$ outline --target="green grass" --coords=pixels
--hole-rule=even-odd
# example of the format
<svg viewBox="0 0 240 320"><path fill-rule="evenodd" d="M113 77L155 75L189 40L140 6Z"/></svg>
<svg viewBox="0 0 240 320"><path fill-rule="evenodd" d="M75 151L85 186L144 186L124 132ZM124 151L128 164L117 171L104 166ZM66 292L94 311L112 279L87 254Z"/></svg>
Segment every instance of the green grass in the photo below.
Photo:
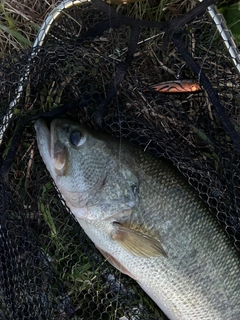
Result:
<svg viewBox="0 0 240 320"><path fill-rule="evenodd" d="M225 19L227 24L231 31L238 45L240 45L240 1L237 2L229 5L226 0L220 5L219 9L220 13L222 13Z"/></svg>
<svg viewBox="0 0 240 320"><path fill-rule="evenodd" d="M2 0L0 4L0 58L5 56L21 49L27 48L31 46L42 23L43 19L50 10L55 6L56 0L45 0L31 1L27 2L27 1L22 2L18 0Z"/></svg>

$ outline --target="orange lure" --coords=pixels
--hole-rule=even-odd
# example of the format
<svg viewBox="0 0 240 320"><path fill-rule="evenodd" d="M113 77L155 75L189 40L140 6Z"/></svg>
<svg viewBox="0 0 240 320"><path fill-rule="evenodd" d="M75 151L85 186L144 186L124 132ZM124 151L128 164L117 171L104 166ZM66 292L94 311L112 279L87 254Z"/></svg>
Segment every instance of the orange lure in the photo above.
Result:
<svg viewBox="0 0 240 320"><path fill-rule="evenodd" d="M160 83L156 85L153 85L150 87L157 91L164 93L187 93L192 92L190 93L201 91L202 89L200 85L197 81L191 80L176 80L172 81L168 81Z"/></svg>

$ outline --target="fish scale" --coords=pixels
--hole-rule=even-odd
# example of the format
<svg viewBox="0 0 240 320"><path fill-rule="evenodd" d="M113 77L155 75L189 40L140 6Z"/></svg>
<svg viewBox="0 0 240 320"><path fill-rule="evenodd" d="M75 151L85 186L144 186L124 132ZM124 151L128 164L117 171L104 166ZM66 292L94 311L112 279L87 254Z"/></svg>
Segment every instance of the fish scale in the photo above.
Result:
<svg viewBox="0 0 240 320"><path fill-rule="evenodd" d="M227 237L204 204L182 175L168 162L154 157L138 148L121 141L121 149L119 141L99 132L95 132L75 122L64 119L54 119L49 130L43 120L38 120L35 125L39 150L44 162L68 206L84 230L107 260L120 270L135 279L171 320L240 320L240 267L239 256ZM58 170L54 154L60 157L65 169ZM77 130L80 141L70 138ZM77 201L84 196L84 202ZM58 147L62 145L62 154ZM75 141L74 145L69 141ZM53 152L57 147L57 153Z"/></svg>

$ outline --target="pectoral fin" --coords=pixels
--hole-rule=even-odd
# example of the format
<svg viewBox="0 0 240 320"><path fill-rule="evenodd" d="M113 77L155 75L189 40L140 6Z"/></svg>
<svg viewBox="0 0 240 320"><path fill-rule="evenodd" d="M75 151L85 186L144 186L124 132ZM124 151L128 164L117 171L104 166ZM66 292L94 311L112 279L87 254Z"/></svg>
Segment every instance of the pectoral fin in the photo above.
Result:
<svg viewBox="0 0 240 320"><path fill-rule="evenodd" d="M112 238L116 241L127 251L132 254L136 256L147 258L161 256L167 257L167 255L159 241L149 236L138 231L122 225L120 223L114 222L114 226L116 227L116 231L112 234Z"/></svg>

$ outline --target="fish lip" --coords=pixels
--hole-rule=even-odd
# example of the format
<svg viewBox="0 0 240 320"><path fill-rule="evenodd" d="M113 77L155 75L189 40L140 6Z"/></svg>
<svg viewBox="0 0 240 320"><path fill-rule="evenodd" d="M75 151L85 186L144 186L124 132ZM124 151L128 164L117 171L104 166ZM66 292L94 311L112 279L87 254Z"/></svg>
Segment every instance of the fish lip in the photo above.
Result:
<svg viewBox="0 0 240 320"><path fill-rule="evenodd" d="M35 123L34 125L36 132L37 143L40 154L48 170L52 176L53 179L56 179L56 175L53 168L51 154L51 136L50 131L46 123L43 119L38 119Z"/></svg>
<svg viewBox="0 0 240 320"><path fill-rule="evenodd" d="M51 160L52 158L52 162L53 162L54 156L54 147L57 139L56 136L56 123L58 120L59 119L54 119L50 124L50 140L49 138L50 144L50 149L49 149Z"/></svg>
<svg viewBox="0 0 240 320"><path fill-rule="evenodd" d="M34 127L37 134L37 140L39 145L43 147L44 147L45 143L47 143L47 149L49 156L50 154L50 148L51 142L50 135L50 131L46 123L43 119L39 119L35 122Z"/></svg>

